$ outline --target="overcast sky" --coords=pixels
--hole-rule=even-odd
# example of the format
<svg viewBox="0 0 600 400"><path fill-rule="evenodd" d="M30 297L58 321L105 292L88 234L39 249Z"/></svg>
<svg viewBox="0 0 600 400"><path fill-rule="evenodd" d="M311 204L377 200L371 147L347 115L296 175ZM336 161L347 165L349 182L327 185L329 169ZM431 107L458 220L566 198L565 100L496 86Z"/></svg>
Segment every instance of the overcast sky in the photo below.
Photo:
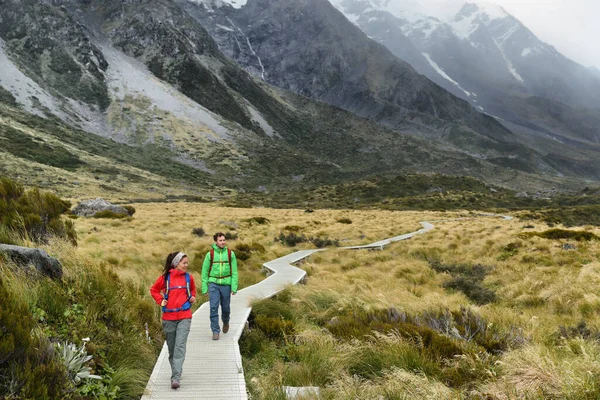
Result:
<svg viewBox="0 0 600 400"><path fill-rule="evenodd" d="M600 69L600 0L483 0L488 3L499 5L522 22L543 41L554 46L566 56L586 66L594 66ZM402 6L408 4L417 5L421 11L444 12L445 8L451 10L459 7L468 0L387 0ZM469 0L478 3L482 0Z"/></svg>
<svg viewBox="0 0 600 400"><path fill-rule="evenodd" d="M554 46L562 53L568 57L586 66L594 66L600 69L600 0L487 0L490 2L500 5L508 12L516 17L538 36L542 40Z"/></svg>

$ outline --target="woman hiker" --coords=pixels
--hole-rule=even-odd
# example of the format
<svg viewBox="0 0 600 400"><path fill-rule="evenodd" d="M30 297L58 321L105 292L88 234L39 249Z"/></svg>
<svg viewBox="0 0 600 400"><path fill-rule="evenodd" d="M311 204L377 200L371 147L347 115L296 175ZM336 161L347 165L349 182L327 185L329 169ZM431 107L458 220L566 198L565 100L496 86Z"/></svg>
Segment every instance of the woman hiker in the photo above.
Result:
<svg viewBox="0 0 600 400"><path fill-rule="evenodd" d="M225 246L226 242L225 233L219 232L212 236L215 242L212 246L212 249L206 254L202 268L202 294L205 295L208 293L210 306L210 321L213 340L218 340L220 334L219 317L218 313L219 305L221 306L223 326L223 333L227 333L229 329L231 295L235 295L238 289L238 277L237 262L235 254Z"/></svg>
<svg viewBox="0 0 600 400"><path fill-rule="evenodd" d="M171 377L171 388L176 389L180 387L181 373L186 351L186 344L191 324L192 313L191 306L196 300L196 289L193 277L188 272L188 258L183 252L174 252L167 256L166 263L162 274L151 287L150 292L155 301L162 307L162 323L169 354L169 360L172 372Z"/></svg>

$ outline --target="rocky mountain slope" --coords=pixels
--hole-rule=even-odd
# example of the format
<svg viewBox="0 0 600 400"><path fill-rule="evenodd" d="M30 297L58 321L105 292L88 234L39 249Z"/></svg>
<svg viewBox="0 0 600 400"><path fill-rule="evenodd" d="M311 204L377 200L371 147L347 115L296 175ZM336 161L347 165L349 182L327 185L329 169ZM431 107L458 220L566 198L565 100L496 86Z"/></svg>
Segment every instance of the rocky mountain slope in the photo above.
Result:
<svg viewBox="0 0 600 400"><path fill-rule="evenodd" d="M374 40L384 45L399 57L404 58L420 72L454 94L469 101L476 108L523 126L543 132L556 133L557 137L566 135L572 138L597 143L600 138L600 129L594 124L589 124L589 118L581 118L581 114L592 116L595 121L600 114L600 77L591 70L580 65L565 57L550 45L542 41L517 19L500 7L481 1L448 0L435 7L426 8L414 2L389 2L377 0L331 0L332 4ZM550 108L558 113L530 106L537 103L541 100ZM575 120L581 121L574 126L568 122Z"/></svg>
<svg viewBox="0 0 600 400"><path fill-rule="evenodd" d="M23 175L28 182L50 186L79 179L99 189L110 187L123 194L142 190L168 195L188 193L202 195L209 191L222 194L222 187L250 190L341 182L375 174L394 174L404 172L439 172L470 175L501 185L516 187L561 185L562 175L576 179L599 175L595 168L575 168L574 159L585 164L596 157L594 148L560 153L564 158L559 164L548 157L548 149L538 150L490 117L476 112L470 105L417 74L414 69L368 38L326 1L273 2L253 0L239 9L225 4L159 0L109 1L58 0L51 2L24 0L5 3L0 25L0 139L11 145L2 147L4 173ZM70 193L77 193L76 184L68 184Z"/></svg>

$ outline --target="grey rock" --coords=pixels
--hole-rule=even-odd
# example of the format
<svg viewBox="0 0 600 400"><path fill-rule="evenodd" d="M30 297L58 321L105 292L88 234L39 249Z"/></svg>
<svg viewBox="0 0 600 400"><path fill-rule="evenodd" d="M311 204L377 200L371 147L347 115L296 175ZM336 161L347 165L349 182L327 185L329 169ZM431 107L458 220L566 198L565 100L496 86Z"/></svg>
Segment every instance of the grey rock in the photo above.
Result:
<svg viewBox="0 0 600 400"><path fill-rule="evenodd" d="M577 247L575 245L567 243L566 243L562 245L562 249L565 250L577 250Z"/></svg>
<svg viewBox="0 0 600 400"><path fill-rule="evenodd" d="M61 263L55 258L50 256L43 250L35 248L30 248L12 245L0 244L0 253L6 254L17 266L25 267L32 265L42 274L54 279L58 279L62 278L63 272Z"/></svg>
<svg viewBox="0 0 600 400"><path fill-rule="evenodd" d="M72 209L71 213L79 216L88 217L92 216L98 212L108 210L113 212L117 214L123 214L128 215L128 211L124 207L113 204L101 198L97 198L95 199L89 200L81 202L75 207Z"/></svg>

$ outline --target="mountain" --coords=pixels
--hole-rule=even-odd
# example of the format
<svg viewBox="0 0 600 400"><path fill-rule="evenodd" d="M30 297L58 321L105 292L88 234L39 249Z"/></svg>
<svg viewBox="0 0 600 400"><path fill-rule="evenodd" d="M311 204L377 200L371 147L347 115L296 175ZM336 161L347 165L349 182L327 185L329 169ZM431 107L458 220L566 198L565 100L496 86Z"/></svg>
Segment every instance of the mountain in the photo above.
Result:
<svg viewBox="0 0 600 400"><path fill-rule="evenodd" d="M580 147L557 149L554 142L573 138L564 121L577 119L578 110L567 106L561 110L572 114L558 118L534 115L548 129L531 132L531 123L525 119L537 109L527 105L529 113L509 122L524 122L506 128L509 124L476 111L474 107L482 109L474 92L471 106L426 79L407 63L383 47L378 45L356 26L363 17L354 8L343 13L324 0L251 0L244 2L213 0L176 0L178 4L205 27L224 53L257 78L308 97L326 102L405 133L435 141L447 147L496 164L524 171L543 171L548 174L571 175L573 171L564 169L564 162L556 171L555 152L577 162L593 162L600 149L596 146L582 152ZM417 49L406 35L399 31L399 35L391 34L389 41L404 51L400 56L425 69L440 82L448 82ZM366 20L381 16L388 18L388 25L378 19L380 29L400 28L394 15L371 7L364 13ZM451 83L448 88L464 95L463 89ZM586 122L583 135L590 135L590 124ZM596 173L588 170L586 178L595 179ZM512 102L524 102L523 98L510 97ZM549 128L555 125L561 128L554 131Z"/></svg>
<svg viewBox="0 0 600 400"><path fill-rule="evenodd" d="M417 73L411 66L371 40L325 0L283 1L252 0L246 3L152 0L58 0L50 1L16 0L4 3L0 27L0 140L4 141L0 171L43 186L63 185L65 193L81 196L87 187L110 191L117 198L142 191L168 197L185 195L222 196L235 190L263 190L344 182L379 174L388 175L409 172L436 172L473 176L493 183L516 188L573 185L579 178L598 177L596 148L559 150L554 147L537 148L489 116L477 112L470 105Z"/></svg>
<svg viewBox="0 0 600 400"><path fill-rule="evenodd" d="M331 0L334 5L374 40L384 45L399 57L404 57L420 72L456 95L467 100L477 109L531 129L532 108L529 103L536 103L536 98L553 105L554 110L562 109L560 114L537 112L534 119L542 122L535 129L541 132L554 132L553 125L560 128L554 133L597 143L600 138L600 128L580 130L565 124L565 120L577 120L580 113L597 115L600 108L600 78L590 70L563 56L553 47L541 41L522 23L500 7L484 2L448 1L428 9L416 2L397 2L378 0Z"/></svg>

